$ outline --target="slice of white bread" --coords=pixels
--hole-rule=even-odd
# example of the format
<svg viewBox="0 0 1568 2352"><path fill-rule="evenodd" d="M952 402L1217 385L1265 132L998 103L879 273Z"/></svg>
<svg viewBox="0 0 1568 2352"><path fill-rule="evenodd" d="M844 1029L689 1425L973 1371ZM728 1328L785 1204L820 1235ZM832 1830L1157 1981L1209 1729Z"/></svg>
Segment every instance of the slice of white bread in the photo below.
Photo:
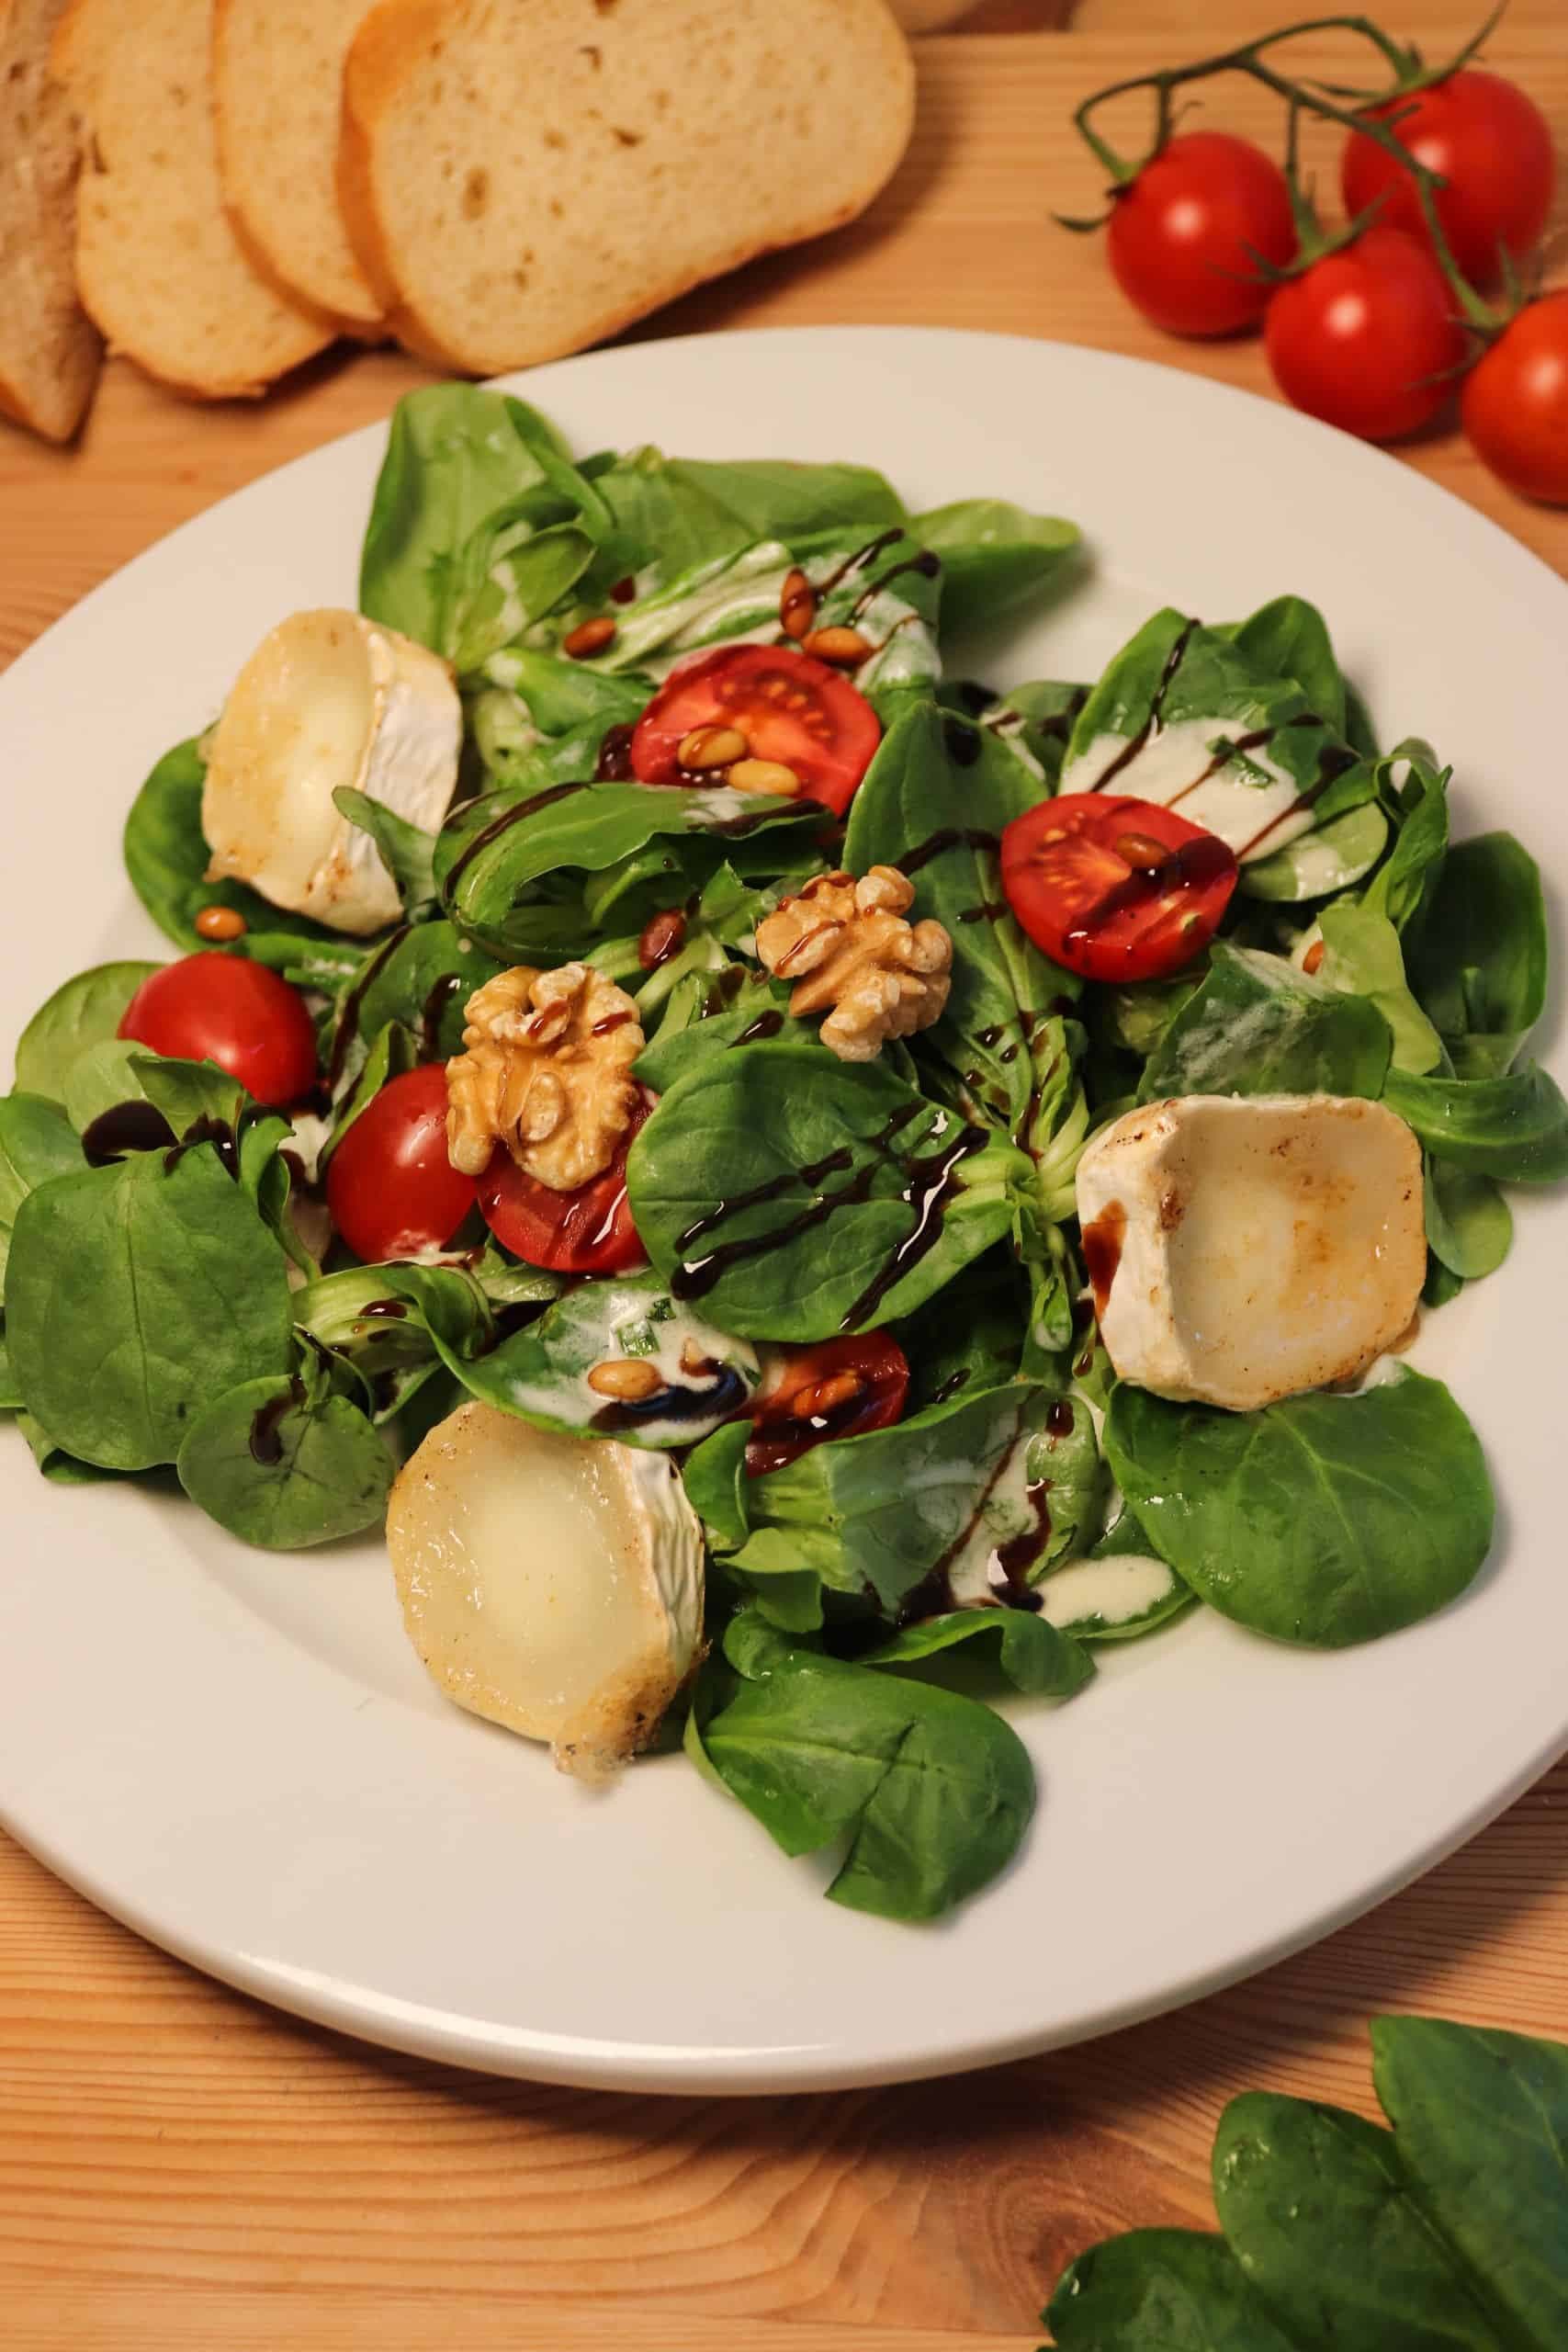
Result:
<svg viewBox="0 0 1568 2352"><path fill-rule="evenodd" d="M883 0L381 0L355 37L345 69L338 191L350 234L402 341L444 367L484 375L579 349L757 254L826 232L858 215L897 167L912 127L914 82L908 50Z"/></svg>
<svg viewBox="0 0 1568 2352"><path fill-rule="evenodd" d="M221 203L212 119L210 60L211 0L71 0L53 41L53 63L83 118L87 138L77 203L76 276L82 301L113 346L172 386L202 399L253 394L332 341L332 325L285 300L251 265Z"/></svg>
<svg viewBox="0 0 1568 2352"><path fill-rule="evenodd" d="M49 45L66 0L0 0L0 411L53 441L65 441L75 432L91 398L101 363L101 341L76 298L73 256L74 208L79 151L69 99L49 73Z"/></svg>
<svg viewBox="0 0 1568 2352"><path fill-rule="evenodd" d="M333 318L346 332L372 336L383 327L382 308L349 243L338 208L335 180L344 61L349 45L375 0L216 0L213 26L214 109L222 193L241 236L258 266L286 293Z"/></svg>

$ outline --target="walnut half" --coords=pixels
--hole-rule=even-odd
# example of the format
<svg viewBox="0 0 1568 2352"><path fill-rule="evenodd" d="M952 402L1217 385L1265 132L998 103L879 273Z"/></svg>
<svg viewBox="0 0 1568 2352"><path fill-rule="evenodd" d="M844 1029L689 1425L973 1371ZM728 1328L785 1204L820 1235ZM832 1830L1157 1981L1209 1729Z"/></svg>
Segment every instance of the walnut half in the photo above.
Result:
<svg viewBox="0 0 1568 2352"><path fill-rule="evenodd" d="M631 1124L639 1091L628 1070L646 1045L634 1001L602 974L581 962L548 972L520 965L504 972L478 990L466 1005L465 1052L447 1063L447 1141L450 1164L469 1176L482 1174L499 1140L520 1167L554 1191L572 1191L608 1169Z"/></svg>
<svg viewBox="0 0 1568 2352"><path fill-rule="evenodd" d="M897 868L878 865L858 881L843 871L817 876L757 925L758 956L776 978L795 982L789 1010L797 1019L828 1011L819 1035L839 1058L858 1062L876 1057L884 1039L903 1037L935 1022L949 999L952 942L942 924L927 918L911 926L904 917L915 896L913 886Z"/></svg>

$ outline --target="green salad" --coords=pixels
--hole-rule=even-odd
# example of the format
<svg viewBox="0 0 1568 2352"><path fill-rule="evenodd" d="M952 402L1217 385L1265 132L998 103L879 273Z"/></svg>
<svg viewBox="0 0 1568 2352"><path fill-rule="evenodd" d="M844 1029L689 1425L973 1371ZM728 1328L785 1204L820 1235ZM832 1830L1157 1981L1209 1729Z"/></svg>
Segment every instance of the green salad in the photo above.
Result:
<svg viewBox="0 0 1568 2352"><path fill-rule="evenodd" d="M1500 1264L1512 1238L1506 1190L1568 1174L1568 1105L1524 1050L1548 988L1541 881L1510 834L1450 841L1447 769L1419 740L1383 747L1313 606L1287 594L1246 617L1156 613L1098 678L998 683L944 674L941 641L1070 591L1077 529L987 497L917 514L864 466L673 459L650 447L581 458L523 401L457 384L415 392L397 409L363 547L359 611L288 616L140 789L124 836L130 879L179 959L108 964L64 981L25 1029L0 1120L5 1402L49 1479L161 1479L243 1542L288 1551L387 1525L409 1634L444 1690L590 1775L677 1744L793 1855L835 1849L833 1899L900 1919L930 1918L985 1885L1019 1849L1035 1800L1027 1750L987 1693L1064 1702L1092 1680L1096 1653L1206 1604L1263 1637L1332 1647L1394 1632L1454 1600L1488 1552L1494 1503L1480 1445L1449 1391L1403 1361L1416 1319Z"/></svg>

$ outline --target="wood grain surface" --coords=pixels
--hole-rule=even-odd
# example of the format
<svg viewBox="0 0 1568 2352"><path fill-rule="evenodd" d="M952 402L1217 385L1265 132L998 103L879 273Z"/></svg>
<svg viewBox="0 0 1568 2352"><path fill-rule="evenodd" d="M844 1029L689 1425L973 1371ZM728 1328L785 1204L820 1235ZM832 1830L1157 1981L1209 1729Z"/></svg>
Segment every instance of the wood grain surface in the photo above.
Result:
<svg viewBox="0 0 1568 2352"><path fill-rule="evenodd" d="M634 2352L951 2352L958 2346L1032 2346L1042 2299L1066 2258L1107 2231L1140 2223L1211 2222L1206 2154L1220 2105L1243 2085L1267 2085L1371 2108L1364 2019L1392 2007L1568 2035L1568 1765L1561 1766L1460 1855L1366 1919L1239 1989L1083 2049L951 2082L784 2101L625 2098L486 2081L373 2051L278 2017L199 1978L96 1913L17 1849L0 1840L0 2336L9 2352L247 2352L625 2346ZM1100 84L1268 24L1255 0L1217 0L1199 13L1178 0L1087 0L1075 31L1019 31L1054 13L988 0L967 32L922 44L920 129L902 173L867 220L818 247L770 259L661 314L646 333L796 321L907 321L1003 329L1135 352L1267 390L1258 344L1173 345L1121 304L1097 244L1052 229L1047 214L1093 201L1097 178L1067 129L1072 104ZM0 661L150 540L265 469L386 410L423 372L395 353L332 355L262 404L202 411L176 402L115 362L81 447L56 453L0 428ZM1568 573L1568 516L1525 507L1492 484L1450 432L1433 433L1404 458L1488 512ZM1522 0L1490 48L1568 131L1568 57L1559 0ZM1238 85L1211 98L1209 117L1269 136L1266 110ZM1439 51L1472 10L1434 0L1407 21ZM1050 1934L1075 1932L1068 1914L1020 1964L1049 1968ZM1343 60L1330 44L1303 58L1314 68Z"/></svg>

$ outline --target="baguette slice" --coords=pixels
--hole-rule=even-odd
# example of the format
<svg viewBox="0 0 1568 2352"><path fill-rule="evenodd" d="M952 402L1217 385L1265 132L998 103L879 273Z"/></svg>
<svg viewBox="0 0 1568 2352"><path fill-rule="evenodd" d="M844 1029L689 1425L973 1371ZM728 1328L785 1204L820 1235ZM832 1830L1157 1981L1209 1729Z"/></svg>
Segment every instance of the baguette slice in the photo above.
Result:
<svg viewBox="0 0 1568 2352"><path fill-rule="evenodd" d="M101 363L101 340L76 299L73 261L73 224L79 148L69 100L49 72L49 45L66 0L0 0L0 410L51 440L64 441L75 432L90 401Z"/></svg>
<svg viewBox="0 0 1568 2352"><path fill-rule="evenodd" d="M256 272L240 244L221 202L212 120L209 0L72 0L54 38L53 64L84 118L89 142L78 193L76 272L82 301L112 345L168 385L202 399L254 394L332 341L332 325L284 299Z"/></svg>
<svg viewBox="0 0 1568 2352"><path fill-rule="evenodd" d="M286 294L331 317L347 333L372 337L384 327L381 306L353 251L339 214L335 178L344 62L350 42L375 0L216 0L213 26L214 110L224 201L255 265Z"/></svg>
<svg viewBox="0 0 1568 2352"><path fill-rule="evenodd" d="M338 191L350 235L402 342L446 368L485 375L581 348L751 256L830 230L860 213L895 169L911 131L914 84L908 51L883 0L381 0L355 37L345 69Z"/></svg>

